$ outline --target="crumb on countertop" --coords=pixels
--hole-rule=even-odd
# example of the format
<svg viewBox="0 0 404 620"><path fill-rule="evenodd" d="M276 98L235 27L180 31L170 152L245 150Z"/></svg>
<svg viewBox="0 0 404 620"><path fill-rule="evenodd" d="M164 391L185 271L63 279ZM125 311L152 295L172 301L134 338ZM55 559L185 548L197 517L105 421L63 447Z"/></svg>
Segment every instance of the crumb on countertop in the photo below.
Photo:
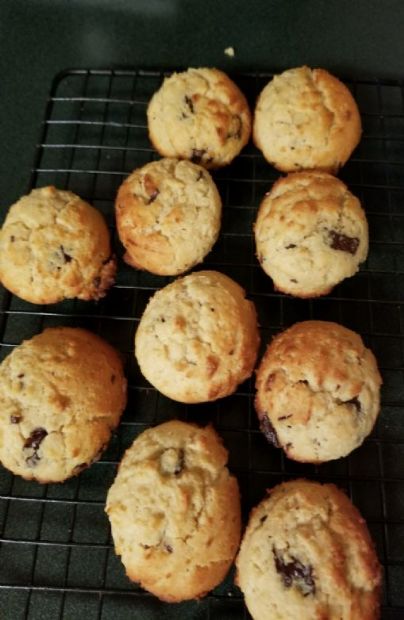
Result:
<svg viewBox="0 0 404 620"><path fill-rule="evenodd" d="M231 46L226 48L225 48L224 52L227 56L232 57L236 56L235 55L235 51L233 47Z"/></svg>

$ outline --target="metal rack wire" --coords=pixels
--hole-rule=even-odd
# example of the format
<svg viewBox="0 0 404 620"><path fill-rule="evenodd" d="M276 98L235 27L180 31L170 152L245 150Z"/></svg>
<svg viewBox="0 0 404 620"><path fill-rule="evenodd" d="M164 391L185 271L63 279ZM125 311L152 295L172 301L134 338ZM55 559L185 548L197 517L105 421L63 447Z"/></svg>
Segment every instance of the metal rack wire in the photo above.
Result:
<svg viewBox="0 0 404 620"><path fill-rule="evenodd" d="M203 601L168 606L128 582L114 553L104 506L106 494L123 453L137 435L148 426L173 417L205 423L212 420L230 451L230 467L240 481L244 515L265 495L265 489L287 478L302 476L334 482L346 490L367 521L384 567L383 619L393 620L404 617L404 160L404 82L376 80L347 80L361 109L364 128L362 142L340 175L363 203L369 220L371 244L368 261L356 276L340 284L325 298L305 302L276 293L255 259L252 226L260 199L279 175L250 144L231 166L213 174L223 198L224 213L221 237L203 265L225 272L244 286L257 307L264 347L272 335L297 321L312 318L335 320L359 332L376 354L383 375L382 412L372 436L349 457L320 466L303 465L287 460L280 451L270 447L258 429L252 402L253 381L246 382L235 395L212 404L188 407L168 400L151 388L142 377L133 356L133 338L137 323L150 295L170 280L131 269L120 260L116 285L100 303L69 301L47 306L34 306L0 290L0 360L16 345L50 325L71 325L92 328L124 353L129 384L129 403L120 426L102 459L75 479L55 486L23 481L0 467L0 616L6 618L75 618L85 615L87 619L166 618L248 618L241 595L231 575ZM76 192L106 215L119 257L122 253L114 228L113 203L118 185L132 169L158 157L148 142L145 113L146 104L165 76L163 71L119 70L71 70L54 78L32 176L31 188L52 184ZM233 76L252 103L270 77L269 73Z"/></svg>

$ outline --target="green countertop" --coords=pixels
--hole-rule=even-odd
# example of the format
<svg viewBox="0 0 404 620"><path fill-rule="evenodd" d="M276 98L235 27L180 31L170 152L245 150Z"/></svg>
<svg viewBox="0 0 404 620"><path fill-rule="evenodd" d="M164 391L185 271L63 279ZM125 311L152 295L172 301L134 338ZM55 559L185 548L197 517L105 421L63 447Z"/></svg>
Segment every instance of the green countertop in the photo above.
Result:
<svg viewBox="0 0 404 620"><path fill-rule="evenodd" d="M133 66L146 68L208 65L231 71L260 69L274 71L303 64L325 67L339 75L358 77L404 77L404 3L400 0L255 0L251 1L139 0L0 0L0 64L1 68L0 133L2 148L0 154L1 206L3 211L28 188L31 167L46 99L54 75L65 68L99 68ZM235 48L235 58L230 58L223 53L229 45Z"/></svg>

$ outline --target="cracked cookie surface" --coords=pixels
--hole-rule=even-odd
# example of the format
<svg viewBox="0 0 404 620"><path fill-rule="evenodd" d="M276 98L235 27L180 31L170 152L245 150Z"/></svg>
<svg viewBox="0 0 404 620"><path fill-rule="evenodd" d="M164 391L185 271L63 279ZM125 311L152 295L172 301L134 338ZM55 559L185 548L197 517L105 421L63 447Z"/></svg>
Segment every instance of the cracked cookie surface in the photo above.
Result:
<svg viewBox="0 0 404 620"><path fill-rule="evenodd" d="M53 185L34 190L11 206L0 232L0 280L5 287L19 297L31 303L42 304L56 303L64 299L77 298L84 300L96 300L104 296L108 288L113 284L116 271L116 261L111 251L109 230L102 215L93 207L71 192L58 190Z"/></svg>
<svg viewBox="0 0 404 620"><path fill-rule="evenodd" d="M245 298L244 290L230 278L216 271L200 271L178 279L154 294L141 317L135 338L135 354L142 373L151 384L165 395L180 402L195 403L215 400L233 393L239 385L252 374L260 341L254 304Z"/></svg>
<svg viewBox="0 0 404 620"><path fill-rule="evenodd" d="M344 493L332 484L322 484L305 480L295 480L278 485L270 490L269 495L252 511L236 562L238 583L245 596L246 604L254 620L289 620L293 618L304 620L322 619L333 620L375 620L379 617L381 570L365 521Z"/></svg>
<svg viewBox="0 0 404 620"><path fill-rule="evenodd" d="M161 275L177 275L184 272L203 260L216 241L219 233L221 217L221 199L215 184L209 173L200 166L188 161L166 158L159 161L152 162L134 171L119 188L115 205L116 219L119 236L126 250L124 260L132 266Z"/></svg>
<svg viewBox="0 0 404 620"><path fill-rule="evenodd" d="M106 511L110 520L116 553L120 555L129 578L165 601L174 602L201 597L221 582L228 571L238 548L241 527L239 490L236 478L231 476L226 466L228 455L219 437L212 427L201 428L181 421L170 421L142 433L125 453L116 478L108 493Z"/></svg>
<svg viewBox="0 0 404 620"><path fill-rule="evenodd" d="M190 69L181 73L175 73L165 79L159 90L153 95L147 110L148 125L150 139L157 151L163 156L188 159L207 168L215 168L228 165L248 142L251 130L251 116L246 99L234 82L224 73L216 69L208 68Z"/></svg>
<svg viewBox="0 0 404 620"><path fill-rule="evenodd" d="M348 159L359 142L361 133L361 121L356 103L347 87L335 77L323 69L311 69L305 66L288 70L276 76L265 86L258 99L255 111L253 127L253 138L256 145L262 152L267 161L281 171L288 172L304 169L319 169L330 172L336 172Z"/></svg>
<svg viewBox="0 0 404 620"><path fill-rule="evenodd" d="M255 406L260 420L261 429L269 441L278 447L282 447L289 458L304 462L319 463L345 456L360 445L372 430L379 412L381 379L374 354L366 347L358 334L336 323L321 321L307 321L298 323L276 336L269 345L257 370Z"/></svg>
<svg viewBox="0 0 404 620"><path fill-rule="evenodd" d="M292 173L276 182L261 203L254 228L257 256L263 270L273 279L275 288L285 293L300 297L314 297L327 294L338 283L358 272L359 264L366 260L368 249L368 226L366 216L357 198L350 193L343 182L329 174L316 171Z"/></svg>
<svg viewBox="0 0 404 620"><path fill-rule="evenodd" d="M126 403L126 381L119 355L110 345L94 334L79 328L57 327L47 329L14 349L0 365L0 460L5 467L17 475L43 483L60 482L79 473L100 457L110 438L111 432L117 425Z"/></svg>

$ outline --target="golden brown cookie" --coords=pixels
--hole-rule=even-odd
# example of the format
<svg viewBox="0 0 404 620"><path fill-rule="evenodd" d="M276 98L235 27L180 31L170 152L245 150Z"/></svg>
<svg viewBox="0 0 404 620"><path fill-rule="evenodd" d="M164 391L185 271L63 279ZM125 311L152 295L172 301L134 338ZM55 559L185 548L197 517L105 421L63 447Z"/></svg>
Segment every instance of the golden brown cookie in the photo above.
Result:
<svg viewBox="0 0 404 620"><path fill-rule="evenodd" d="M111 524L116 553L120 555L129 578L164 601L175 602L201 597L221 582L229 569L239 545L241 524L239 491L236 478L231 476L226 466L228 455L213 427L200 428L192 424L176 421L170 421L142 433L125 453L116 478L108 494L106 508Z"/></svg>
<svg viewBox="0 0 404 620"><path fill-rule="evenodd" d="M156 149L162 156L188 159L207 168L216 168L228 165L248 142L251 130L251 116L246 99L234 82L224 72L210 68L191 68L184 72L173 74L164 80L163 85L153 96L148 107L147 114L150 139Z"/></svg>
<svg viewBox="0 0 404 620"><path fill-rule="evenodd" d="M51 186L34 190L11 206L0 233L0 280L3 286L19 297L31 303L42 304L56 303L64 299L77 298L84 300L96 300L104 296L108 288L113 284L116 270L116 261L111 252L109 231L102 215L94 208L73 193L59 190Z"/></svg>
<svg viewBox="0 0 404 620"><path fill-rule="evenodd" d="M348 189L342 181L324 172L311 171L307 172L292 173L276 182L269 193L265 196L259 208L254 230L258 259L264 271L273 279L275 288L285 293L304 298L328 294L335 285L358 272L359 264L366 260L368 249L368 226L366 216L358 200Z"/></svg>
<svg viewBox="0 0 404 620"><path fill-rule="evenodd" d="M121 360L116 350L99 337L84 329L65 327L56 327L47 329L14 349L0 365L0 461L7 469L27 479L33 479L41 483L60 482L79 473L99 458L109 441L111 432L117 425L126 403L126 381Z"/></svg>
<svg viewBox="0 0 404 620"><path fill-rule="evenodd" d="M319 463L345 456L360 445L372 430L379 412L381 379L375 358L371 351L365 347L360 335L336 323L323 321L305 321L294 325L274 338L269 345L257 371L257 391L255 403L261 427L268 440L284 450L288 457L297 461Z"/></svg>
<svg viewBox="0 0 404 620"><path fill-rule="evenodd" d="M126 250L124 259L129 265L161 275L177 275L186 271L204 259L217 239L219 233L221 218L221 198L214 182L209 173L200 166L188 161L166 158L159 161L151 162L133 172L119 188L115 205L117 227L120 238Z"/></svg>
<svg viewBox="0 0 404 620"><path fill-rule="evenodd" d="M245 298L245 291L230 278L216 271L203 271L193 273L177 280L155 293L149 302L141 318L135 337L135 354L142 373L151 384L165 395L175 400L187 403L195 403L215 400L233 393L239 384L249 377L253 371L259 344L259 336L256 313L253 303Z"/></svg>
<svg viewBox="0 0 404 620"><path fill-rule="evenodd" d="M379 616L381 571L371 538L364 520L345 494L332 484L322 484L305 480L295 480L278 485L269 491L269 496L253 510L237 556L238 583L244 594L247 607L254 620L290 620L294 619L307 620L321 619L334 620L377 620Z"/></svg>
<svg viewBox="0 0 404 620"><path fill-rule="evenodd" d="M361 120L356 103L347 87L335 77L323 69L314 69L304 66L298 68L290 69L275 77L265 86L258 99L255 111L253 129L253 138L256 145L262 152L266 160L281 171L288 172L305 169L319 169L333 173L343 166L359 142L361 134Z"/></svg>

